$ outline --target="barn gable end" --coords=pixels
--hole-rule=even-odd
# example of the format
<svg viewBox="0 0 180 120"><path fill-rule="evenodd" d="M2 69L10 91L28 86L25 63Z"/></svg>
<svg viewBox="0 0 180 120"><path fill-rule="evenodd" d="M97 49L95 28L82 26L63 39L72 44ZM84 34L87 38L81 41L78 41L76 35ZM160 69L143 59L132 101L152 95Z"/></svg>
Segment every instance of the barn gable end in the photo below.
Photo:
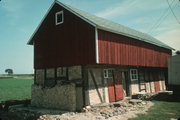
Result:
<svg viewBox="0 0 180 120"><path fill-rule="evenodd" d="M58 66L84 65L87 64L103 64L124 65L158 67L167 67L167 59L171 54L171 47L144 33L139 32L116 23L106 20L96 16L91 15L82 11L67 5L61 3L57 1L55 1L48 13L42 22L33 35L28 44L34 44L35 57L34 60L34 68L46 68ZM55 14L60 11L63 11L64 15L64 23L59 25L55 25Z"/></svg>
<svg viewBox="0 0 180 120"><path fill-rule="evenodd" d="M70 12L59 5L58 4L54 4L54 5L50 11L35 34L33 38L34 44L34 56L35 54L34 61L34 67L37 68L48 68L58 66L66 66L82 64L95 64L95 28L91 25L86 22ZM62 24L56 25L55 22L55 14L60 11L63 11L64 17L64 21Z"/></svg>

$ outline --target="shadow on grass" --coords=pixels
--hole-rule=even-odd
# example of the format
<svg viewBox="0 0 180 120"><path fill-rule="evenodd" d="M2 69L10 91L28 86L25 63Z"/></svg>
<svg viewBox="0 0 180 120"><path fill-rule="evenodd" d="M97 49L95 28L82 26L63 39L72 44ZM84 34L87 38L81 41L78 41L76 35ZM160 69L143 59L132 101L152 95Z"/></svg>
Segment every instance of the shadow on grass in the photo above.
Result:
<svg viewBox="0 0 180 120"><path fill-rule="evenodd" d="M150 107L146 114L137 114L137 117L129 119L127 120L180 120L180 99L179 97L172 94L171 94L164 92L153 96L147 100L151 100L154 104L151 108Z"/></svg>
<svg viewBox="0 0 180 120"><path fill-rule="evenodd" d="M31 106L25 107L22 105L19 105L11 107L8 111L4 111L0 110L0 120L36 120L40 119L40 116L47 115L60 115L68 113L72 113L69 111L60 110L48 109L44 109L40 108L32 107Z"/></svg>
<svg viewBox="0 0 180 120"><path fill-rule="evenodd" d="M164 92L160 92L162 93L159 93L151 97L149 100L154 101L159 101L172 102L180 102L180 96L178 96Z"/></svg>

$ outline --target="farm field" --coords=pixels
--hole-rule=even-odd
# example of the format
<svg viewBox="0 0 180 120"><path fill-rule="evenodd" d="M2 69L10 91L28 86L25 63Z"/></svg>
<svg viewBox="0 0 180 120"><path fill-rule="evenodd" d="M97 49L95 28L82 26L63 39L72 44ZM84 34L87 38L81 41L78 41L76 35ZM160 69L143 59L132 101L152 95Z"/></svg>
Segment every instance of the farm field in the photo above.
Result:
<svg viewBox="0 0 180 120"><path fill-rule="evenodd" d="M0 103L1 101L10 100L14 100L29 99L31 95L31 86L33 83L33 79L30 79L30 77L24 76L18 76L14 78L4 78L0 79Z"/></svg>

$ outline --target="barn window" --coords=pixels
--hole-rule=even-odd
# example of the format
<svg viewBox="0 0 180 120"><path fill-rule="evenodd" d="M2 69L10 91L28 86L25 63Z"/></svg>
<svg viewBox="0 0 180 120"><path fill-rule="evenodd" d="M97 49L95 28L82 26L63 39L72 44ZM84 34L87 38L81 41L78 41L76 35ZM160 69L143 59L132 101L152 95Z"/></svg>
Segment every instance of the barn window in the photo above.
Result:
<svg viewBox="0 0 180 120"><path fill-rule="evenodd" d="M56 13L55 18L56 25L62 24L64 19L63 16L63 11L60 11Z"/></svg>
<svg viewBox="0 0 180 120"><path fill-rule="evenodd" d="M138 73L137 69L130 69L130 75L131 81L138 80Z"/></svg>
<svg viewBox="0 0 180 120"><path fill-rule="evenodd" d="M104 78L112 78L113 76L113 70L111 69L104 69Z"/></svg>

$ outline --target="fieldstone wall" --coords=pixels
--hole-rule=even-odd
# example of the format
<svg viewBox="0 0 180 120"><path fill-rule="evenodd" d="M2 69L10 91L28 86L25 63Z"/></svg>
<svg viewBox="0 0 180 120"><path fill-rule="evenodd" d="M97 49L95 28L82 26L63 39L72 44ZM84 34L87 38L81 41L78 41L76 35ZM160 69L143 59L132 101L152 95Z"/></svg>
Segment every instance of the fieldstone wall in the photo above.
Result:
<svg viewBox="0 0 180 120"><path fill-rule="evenodd" d="M161 82L162 86L162 90L165 91L166 89L165 80L164 80L162 81Z"/></svg>
<svg viewBox="0 0 180 120"><path fill-rule="evenodd" d="M77 79L81 79L82 77L81 66L71 66L73 67L68 67L68 76L69 80Z"/></svg>
<svg viewBox="0 0 180 120"><path fill-rule="evenodd" d="M101 96L103 101L101 102L100 96L98 94L96 89L93 89L89 90L89 99L90 105L93 105L98 104L104 102L103 95L103 88L99 88L98 90Z"/></svg>
<svg viewBox="0 0 180 120"><path fill-rule="evenodd" d="M75 111L76 109L76 91L75 84L73 83L65 85L56 85L55 87L51 88L42 88L41 86L33 85L32 86L32 96L31 105L33 106L47 108L59 109L71 111Z"/></svg>
<svg viewBox="0 0 180 120"><path fill-rule="evenodd" d="M55 78L55 69L53 68L49 69L46 69L46 77L49 78Z"/></svg>
<svg viewBox="0 0 180 120"><path fill-rule="evenodd" d="M131 94L133 95L139 92L139 85L137 80L135 81L131 81Z"/></svg>
<svg viewBox="0 0 180 120"><path fill-rule="evenodd" d="M162 85L162 81L160 79L159 83L160 91L163 91Z"/></svg>
<svg viewBox="0 0 180 120"><path fill-rule="evenodd" d="M151 89L150 82L146 82L146 91L147 93L151 93Z"/></svg>
<svg viewBox="0 0 180 120"><path fill-rule="evenodd" d="M89 101L90 105L92 105L106 102L107 104L109 101L109 100L107 84L106 80L103 77L103 69L101 68L89 68L88 71L89 71L88 73L89 89L88 93L89 95ZM95 84L96 84L98 88L97 90ZM95 81L96 83L93 82Z"/></svg>
<svg viewBox="0 0 180 120"><path fill-rule="evenodd" d="M103 80L103 76L102 69L98 68L91 68L87 71L90 71L88 73L88 77L89 81L88 79L89 83L89 89L95 89L94 80L95 80L97 85L99 86L97 87L103 87L104 85Z"/></svg>
<svg viewBox="0 0 180 120"><path fill-rule="evenodd" d="M82 110L83 106L83 101L84 103L83 98L83 92L82 87L76 87L76 110L78 111Z"/></svg>
<svg viewBox="0 0 180 120"><path fill-rule="evenodd" d="M151 93L155 92L155 85L153 81L151 83L150 81L151 87Z"/></svg>
<svg viewBox="0 0 180 120"><path fill-rule="evenodd" d="M68 68L64 67L58 67L57 70L57 77L66 77L66 69Z"/></svg>

